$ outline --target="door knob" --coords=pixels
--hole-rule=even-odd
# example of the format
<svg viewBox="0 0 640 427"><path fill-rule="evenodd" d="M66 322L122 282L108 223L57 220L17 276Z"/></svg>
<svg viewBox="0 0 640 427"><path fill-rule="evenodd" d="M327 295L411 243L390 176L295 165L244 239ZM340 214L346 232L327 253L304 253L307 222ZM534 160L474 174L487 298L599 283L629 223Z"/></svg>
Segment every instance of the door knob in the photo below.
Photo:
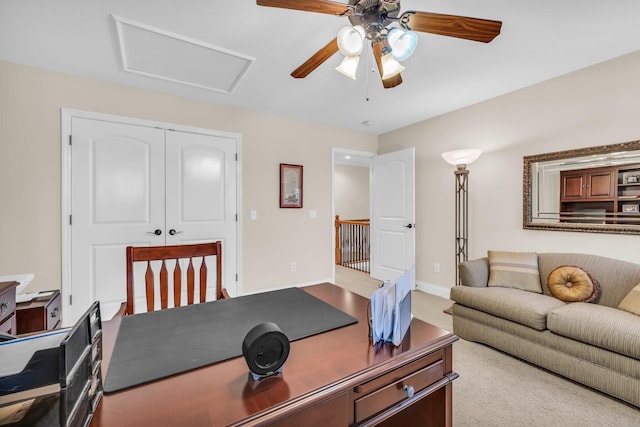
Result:
<svg viewBox="0 0 640 427"><path fill-rule="evenodd" d="M406 228L411 229L415 227L415 224L413 224L409 223L409 224L403 226Z"/></svg>
<svg viewBox="0 0 640 427"><path fill-rule="evenodd" d="M158 236L162 234L162 230L160 229L156 229L152 232L148 232L145 234L150 234Z"/></svg>
<svg viewBox="0 0 640 427"><path fill-rule="evenodd" d="M174 235L179 234L184 232L182 231L177 231L174 229L170 229L169 232L170 235Z"/></svg>

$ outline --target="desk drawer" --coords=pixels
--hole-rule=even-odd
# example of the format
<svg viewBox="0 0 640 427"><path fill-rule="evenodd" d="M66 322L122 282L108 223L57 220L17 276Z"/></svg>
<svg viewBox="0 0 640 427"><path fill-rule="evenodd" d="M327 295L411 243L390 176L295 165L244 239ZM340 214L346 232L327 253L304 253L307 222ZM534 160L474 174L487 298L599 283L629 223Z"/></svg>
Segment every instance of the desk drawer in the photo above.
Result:
<svg viewBox="0 0 640 427"><path fill-rule="evenodd" d="M14 315L1 322L0 323L0 332L8 333L12 335L16 334L16 316Z"/></svg>
<svg viewBox="0 0 640 427"><path fill-rule="evenodd" d="M358 423L406 399L410 399L412 395L417 393L443 378L445 374L445 365L442 356L442 352L438 352L406 366L402 371L406 372L408 368L416 368L411 372L400 378L389 378L390 382L354 401L354 414L355 422ZM355 389L356 393L366 390L366 384ZM370 383L379 383L387 377L383 375L380 379L374 380ZM412 387L412 392L405 390L405 387Z"/></svg>

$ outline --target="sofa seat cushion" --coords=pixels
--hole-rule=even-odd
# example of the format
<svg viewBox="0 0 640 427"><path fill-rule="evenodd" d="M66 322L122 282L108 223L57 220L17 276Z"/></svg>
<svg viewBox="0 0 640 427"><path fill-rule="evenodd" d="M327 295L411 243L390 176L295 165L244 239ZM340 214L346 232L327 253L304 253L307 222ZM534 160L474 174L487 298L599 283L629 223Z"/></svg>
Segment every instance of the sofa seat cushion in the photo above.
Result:
<svg viewBox="0 0 640 427"><path fill-rule="evenodd" d="M510 288L494 287L479 288L462 286L456 286L451 289L450 299L465 306L539 330L545 330L547 326L547 314L554 309L566 305L564 302L550 296Z"/></svg>
<svg viewBox="0 0 640 427"><path fill-rule="evenodd" d="M622 310L600 305L578 302L565 305L552 310L549 314L547 320L547 326L553 333L634 358L640 359L640 317Z"/></svg>

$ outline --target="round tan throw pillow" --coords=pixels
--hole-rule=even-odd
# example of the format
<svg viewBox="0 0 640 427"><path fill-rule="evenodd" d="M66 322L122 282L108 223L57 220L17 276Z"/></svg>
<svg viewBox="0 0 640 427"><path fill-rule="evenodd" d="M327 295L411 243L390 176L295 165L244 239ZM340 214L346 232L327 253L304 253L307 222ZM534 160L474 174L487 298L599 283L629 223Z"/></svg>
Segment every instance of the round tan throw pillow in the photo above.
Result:
<svg viewBox="0 0 640 427"><path fill-rule="evenodd" d="M555 297L566 302L592 302L596 300L599 295L600 288L598 283L588 272L577 266L560 266L553 270L549 275L547 281L547 286L551 294Z"/></svg>

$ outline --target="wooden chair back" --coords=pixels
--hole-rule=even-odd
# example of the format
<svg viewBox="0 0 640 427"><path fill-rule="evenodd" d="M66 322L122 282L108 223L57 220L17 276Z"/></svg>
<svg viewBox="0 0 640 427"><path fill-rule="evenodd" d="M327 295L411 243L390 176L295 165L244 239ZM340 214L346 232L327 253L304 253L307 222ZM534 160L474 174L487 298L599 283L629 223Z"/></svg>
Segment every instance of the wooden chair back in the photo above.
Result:
<svg viewBox="0 0 640 427"><path fill-rule="evenodd" d="M124 314L134 314L134 262L146 262L145 281L146 306L148 311L155 311L155 276L152 266L152 261L162 261L160 266L159 277L160 309L168 309L169 295L169 280L167 264L171 267L171 262L167 263L166 260L175 260L173 267L173 307L182 306L182 281L183 275L179 260L184 259L189 259L186 275L187 304L193 304L195 297L195 271L193 263L194 258L203 258L198 272L199 278L199 303L206 302L207 267L205 257L210 256L216 256L216 299L229 298L227 291L222 286L222 254L221 241L211 243L146 247L127 247L126 252L127 291L126 310Z"/></svg>

